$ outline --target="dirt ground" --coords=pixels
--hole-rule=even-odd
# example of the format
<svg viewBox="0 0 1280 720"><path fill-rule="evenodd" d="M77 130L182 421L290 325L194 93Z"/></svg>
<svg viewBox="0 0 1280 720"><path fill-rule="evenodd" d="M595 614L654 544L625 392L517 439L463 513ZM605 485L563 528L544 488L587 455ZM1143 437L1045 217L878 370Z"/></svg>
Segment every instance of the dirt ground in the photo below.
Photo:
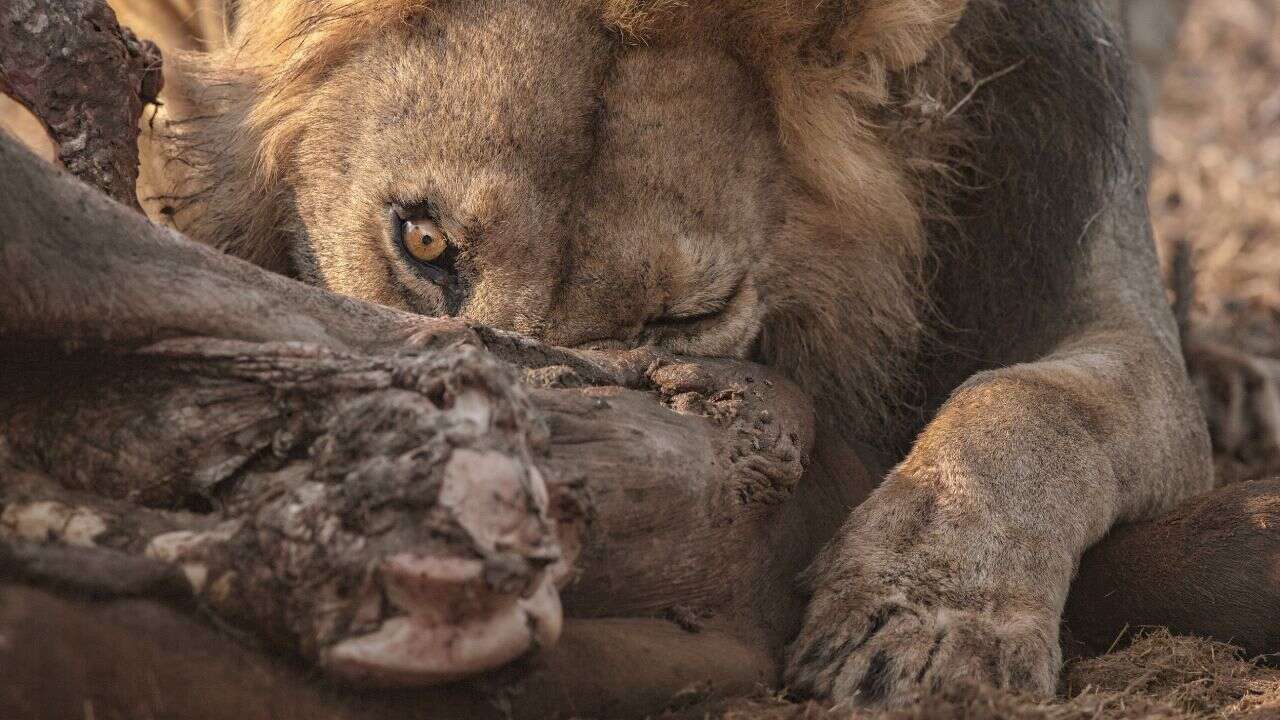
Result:
<svg viewBox="0 0 1280 720"><path fill-rule="evenodd" d="M1185 325L1189 364L1205 403L1214 440L1220 484L1280 474L1280 0L1194 0L1183 30L1176 60L1167 72L1158 111L1153 119L1154 164L1150 197L1156 236ZM722 707L672 711L670 719L721 718L725 720L964 719L1074 720L1117 718L1208 719L1280 718L1280 669L1248 661L1232 646L1138 629L1136 642L1106 656L1070 663L1063 673L1062 696L1048 704L976 688L934 698L889 713L859 713L768 698Z"/></svg>

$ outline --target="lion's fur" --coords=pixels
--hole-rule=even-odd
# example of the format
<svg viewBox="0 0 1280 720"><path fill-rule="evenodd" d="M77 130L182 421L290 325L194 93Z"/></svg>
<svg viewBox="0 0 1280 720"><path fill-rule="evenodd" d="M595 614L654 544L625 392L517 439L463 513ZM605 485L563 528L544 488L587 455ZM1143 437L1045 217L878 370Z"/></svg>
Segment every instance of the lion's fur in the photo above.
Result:
<svg viewBox="0 0 1280 720"><path fill-rule="evenodd" d="M796 369L800 379L826 397L856 398L856 405L873 410L893 397L922 331L923 283L921 272L927 252L921 215L924 180L886 140L890 130L876 116L891 100L891 85L900 72L920 62L957 21L966 3L961 0L876 0L872 2L813 3L806 0L746 1L690 4L666 1L564 0L631 44L673 43L711 33L748 63L766 88L778 141L798 195L796 223L848 247L787 258L796 282L779 293L761 341L766 356ZM196 201L186 208L175 202L181 227L198 238L269 267L286 270L294 237L303 232L292 206L290 164L296 161L298 139L313 120L306 108L330 72L388 30L441 10L439 5L418 0L246 0L239 5L237 29L225 45L182 59L188 82L202 104L192 120L175 119L177 155L194 168L185 191ZM845 372L836 376L806 360L816 355L824 366L841 365ZM879 423L884 413L872 411L863 426ZM942 167L919 157L914 167Z"/></svg>
<svg viewBox="0 0 1280 720"><path fill-rule="evenodd" d="M768 318L758 340L762 358L791 369L796 378L830 403L841 425L869 437L898 426L899 443L946 391L918 372L922 342L949 382L982 364L1001 362L954 332L957 319L937 313L937 283L948 281L944 258L954 254L1004 254L1009 238L979 239L1017 223L1043 225L1051 233L1066 231L1071 222L1045 223L1051 215L1081 217L1096 198L1078 191L1035 206L1039 217L1005 217L979 224L964 215L1018 213L1028 206L998 192L964 192L1001 176L1041 180L1005 158L1044 151L1064 159L1069 178L1098 177L1097 153L1070 153L1070 145L1115 135L1114 113L1082 111L1112 88L1096 87L1098 68L1077 66L1069 45L1102 26L1082 28L1052 2L1038 0L1039 12L1018 13L1044 25L1018 28L997 0L723 0L706 4L663 0L557 0L567 11L593 22L627 46L658 47L709 41L727 49L759 80L786 170L786 203L799 233L822 241L781 249ZM198 238L273 269L307 275L294 251L307 231L297 214L294 191L298 144L315 118L314 99L334 71L378 38L450 8L445 0L241 0L234 32L206 52L182 55L182 86L200 107L170 124L174 177L186 176L181 188L163 192L165 212L177 212L177 225ZM1078 121L1080 138L1037 137L1065 125L1026 122L1045 113L1063 113ZM996 94L999 76L1015 72L1024 98ZM1065 282L1072 274L1060 267L1045 278ZM1000 154L981 147L1000 132ZM156 0L117 0L117 4L139 4ZM961 32L949 32L964 16Z"/></svg>

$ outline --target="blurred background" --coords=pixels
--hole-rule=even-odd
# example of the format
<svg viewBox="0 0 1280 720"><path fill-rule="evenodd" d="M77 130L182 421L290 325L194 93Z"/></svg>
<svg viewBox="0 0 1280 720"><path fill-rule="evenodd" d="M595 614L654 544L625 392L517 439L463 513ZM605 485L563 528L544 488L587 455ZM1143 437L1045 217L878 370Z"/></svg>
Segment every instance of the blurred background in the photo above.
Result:
<svg viewBox="0 0 1280 720"><path fill-rule="evenodd" d="M1280 0L1121 0L1135 53L1147 74L1153 114L1151 128L1153 159L1150 202L1158 245L1183 314L1189 363L1205 402L1216 446L1220 483L1280 473ZM1167 32L1172 40L1162 52L1160 34Z"/></svg>
<svg viewBox="0 0 1280 720"><path fill-rule="evenodd" d="M1158 92L1152 124L1152 141L1155 157L1150 198L1157 234L1166 255L1174 243L1186 241L1193 248L1202 310L1217 311L1223 303L1255 299L1277 302L1280 289L1280 0L1196 0L1190 3L1171 59Z"/></svg>

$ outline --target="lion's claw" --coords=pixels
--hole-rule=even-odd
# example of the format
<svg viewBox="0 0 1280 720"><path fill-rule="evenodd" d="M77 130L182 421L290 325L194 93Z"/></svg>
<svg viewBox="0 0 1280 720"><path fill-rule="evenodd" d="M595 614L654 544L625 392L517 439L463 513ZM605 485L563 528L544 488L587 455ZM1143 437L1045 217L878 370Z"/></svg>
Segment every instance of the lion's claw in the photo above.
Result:
<svg viewBox="0 0 1280 720"><path fill-rule="evenodd" d="M852 607L835 591L815 598L816 610L792 648L786 681L792 690L818 697L864 705L896 706L920 692L936 692L951 685L979 683L1042 695L1053 691L1060 659L1055 620L1052 613L1031 611L995 612L924 606L895 599Z"/></svg>

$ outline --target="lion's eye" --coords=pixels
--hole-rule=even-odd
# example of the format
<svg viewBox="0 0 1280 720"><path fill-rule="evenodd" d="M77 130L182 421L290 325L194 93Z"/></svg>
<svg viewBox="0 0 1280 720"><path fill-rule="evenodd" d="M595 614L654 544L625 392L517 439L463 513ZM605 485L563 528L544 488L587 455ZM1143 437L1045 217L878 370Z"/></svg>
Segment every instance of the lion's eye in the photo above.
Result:
<svg viewBox="0 0 1280 720"><path fill-rule="evenodd" d="M455 266L460 252L425 208L406 208L398 204L389 204L388 208L392 243L400 248L409 260L413 262L419 272L435 283L442 285L449 285L455 282Z"/></svg>
<svg viewBox="0 0 1280 720"><path fill-rule="evenodd" d="M406 251L415 259L424 263L436 264L444 255L449 248L448 242L442 230L429 220L405 220L401 229L402 242Z"/></svg>

